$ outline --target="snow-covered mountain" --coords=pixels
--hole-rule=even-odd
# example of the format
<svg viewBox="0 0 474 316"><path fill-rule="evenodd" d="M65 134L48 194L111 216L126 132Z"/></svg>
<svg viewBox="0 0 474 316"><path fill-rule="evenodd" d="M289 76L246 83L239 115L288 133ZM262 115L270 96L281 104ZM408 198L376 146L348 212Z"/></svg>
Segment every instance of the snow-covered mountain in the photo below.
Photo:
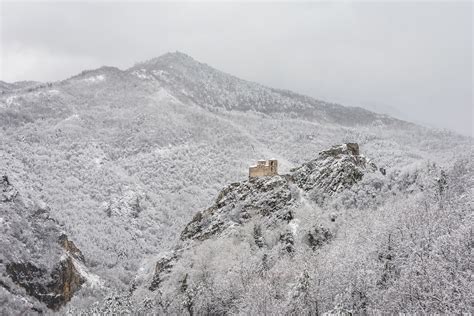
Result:
<svg viewBox="0 0 474 316"><path fill-rule="evenodd" d="M198 211L208 208L223 187L247 178L248 165L261 158L275 158L279 160L281 175L297 167L302 179L311 172L315 155L335 144L358 143L365 155L386 172L390 187L383 195L373 193L380 208L396 188L413 198L418 192L420 178L429 177L428 165L436 164L437 174L433 170L433 179L440 176L441 169L448 171L471 159L472 139L445 131L433 130L361 109L332 104L290 92L270 88L234 77L197 61L182 53L170 53L124 70L108 67L86 71L63 81L48 83L27 82L11 84L0 82L0 174L6 175L28 203L46 205L50 208L49 216L56 221L83 254L88 272L100 278L103 286L83 288L74 295L68 308L82 308L111 293L129 293L131 287L137 286L132 303L144 299L138 293L147 288L148 272L153 270L160 254L173 250L182 233ZM327 161L328 178L320 179L318 198L312 198L319 209L328 203L335 203L331 212L339 215L350 204L360 213L368 193L352 192L353 185L340 187L345 193L326 201L328 183L338 177L337 166ZM326 311L338 305L326 301L321 311ZM464 163L468 180L470 175L470 165ZM27 250L19 246L22 253L27 254Z"/></svg>

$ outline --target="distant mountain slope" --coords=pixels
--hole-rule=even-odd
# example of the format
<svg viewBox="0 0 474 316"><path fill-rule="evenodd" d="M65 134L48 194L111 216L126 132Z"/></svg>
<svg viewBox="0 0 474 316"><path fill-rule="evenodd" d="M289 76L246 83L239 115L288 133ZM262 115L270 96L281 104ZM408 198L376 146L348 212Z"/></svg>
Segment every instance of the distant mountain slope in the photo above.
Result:
<svg viewBox="0 0 474 316"><path fill-rule="evenodd" d="M197 61L185 54L178 52L166 54L160 57L138 64L125 71L112 67L103 67L96 70L84 71L80 74L60 83L69 89L72 84L79 88L96 83L98 88L111 84L129 89L140 84L146 86L150 83L158 84L166 89L185 104L190 102L208 109L219 109L243 111L255 111L267 114L282 113L316 121L350 126L370 124L376 122L404 127L408 123L359 108L342 106L317 100L288 91L273 89L229 75ZM5 88L5 93L10 93L19 89L37 90L46 86L33 82L23 82L14 84L2 83ZM87 91L74 90L76 97ZM136 78L140 79L138 84Z"/></svg>
<svg viewBox="0 0 474 316"><path fill-rule="evenodd" d="M217 70L207 65L196 61L186 54L178 52L166 54L160 57L136 65L127 71L144 80L157 80L164 86L172 91L174 95L182 100L191 102L207 108L222 108L227 110L250 111L256 111L268 114L275 113L284 113L288 115L295 115L301 118L315 120L319 122L330 122L349 126L370 124L377 120L387 123L404 125L407 123L382 115L376 114L360 108L342 106L317 100L287 91L274 89L240 79Z"/></svg>
<svg viewBox="0 0 474 316"><path fill-rule="evenodd" d="M0 81L0 94L4 94L9 93L15 90L19 90L29 88L40 85L41 84L40 82L32 81L21 81L12 83L8 83L3 81Z"/></svg>

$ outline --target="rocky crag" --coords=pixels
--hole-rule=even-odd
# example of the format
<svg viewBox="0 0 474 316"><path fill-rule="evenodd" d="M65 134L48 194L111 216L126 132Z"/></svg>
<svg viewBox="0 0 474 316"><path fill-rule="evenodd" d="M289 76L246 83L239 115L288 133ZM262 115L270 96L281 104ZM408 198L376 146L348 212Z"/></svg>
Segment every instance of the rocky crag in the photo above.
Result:
<svg viewBox="0 0 474 316"><path fill-rule="evenodd" d="M0 269L1 273L0 282L0 290L3 303L0 311L12 307L27 313L37 312L42 313L49 309L56 310L65 305L80 288L85 281L85 277L80 272L85 262L84 257L81 252L62 230L57 221L50 217L49 210L46 206L28 205L10 182L7 176L3 176L0 180L0 229L3 237L0 241Z"/></svg>
<svg viewBox="0 0 474 316"><path fill-rule="evenodd" d="M308 201L306 197L312 196L315 203L322 205L326 199L350 187L359 181L365 174L384 170L378 170L375 164L360 153L358 143L348 143L332 147L319 153L317 157L299 167L292 169L289 174L265 177L251 178L245 181L233 183L224 188L220 193L212 206L197 213L184 229L181 234L181 243L174 252L164 254L157 262L153 278L149 287L152 291L156 290L171 272L176 261L180 260L181 255L199 243L222 235L230 235L235 234L236 230L248 228L252 229L255 245L259 248L278 247L284 252L291 254L294 250L295 238L297 238L295 231L299 221L295 216L296 210ZM327 243L333 237L330 229L315 222L297 235L313 250ZM264 231L278 232L277 244L265 240Z"/></svg>

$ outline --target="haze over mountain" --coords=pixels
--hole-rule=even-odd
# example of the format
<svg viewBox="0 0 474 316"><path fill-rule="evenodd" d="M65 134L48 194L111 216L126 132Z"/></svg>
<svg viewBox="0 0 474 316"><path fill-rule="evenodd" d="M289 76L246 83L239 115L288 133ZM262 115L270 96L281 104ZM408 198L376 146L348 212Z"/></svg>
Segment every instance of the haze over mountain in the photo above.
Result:
<svg viewBox="0 0 474 316"><path fill-rule="evenodd" d="M49 83L27 82L1 83L0 110L0 173L8 176L8 193L11 185L22 194L22 202L34 213L40 204L80 251L85 260L76 269L82 273L79 290L69 291L63 296L72 299L67 308L78 311L96 302L96 308L110 313L118 300L133 311L143 307L171 313L202 313L207 309L219 313L250 313L275 312L284 304L286 313L298 312L287 305L293 300L283 295L288 289L283 287L272 295L273 308L261 309L260 301L250 302L239 286L233 293L224 292L225 284L218 284L221 293L212 296L208 288L194 289L191 306L171 300L167 311L160 303L180 295L190 295L191 284L199 285L199 272L180 273L204 260L197 253L214 253L215 248L230 249L232 245L247 245L251 233L264 222L251 216L247 226L221 238L212 234L182 249L179 238L194 239L189 222L200 222L199 227L207 227L206 216L197 221L195 216L212 205L218 193L230 183L241 183L229 188L231 194L223 205L217 200L211 208L219 214L222 227L234 227L235 217L242 208L253 206L277 218L283 209L295 215L298 221L309 220L306 226L317 240L320 232L327 235L314 248L325 251L308 252L306 241L299 239L293 218L264 229L261 246L250 245L241 259L232 256L224 266L233 267L240 259L259 265L267 248L273 267L281 269L283 264L295 268L280 284L296 282L305 259L326 260L328 268L335 265L344 249L351 256L350 244L359 250L365 242L371 250L352 261L337 267L342 274L313 301L320 301L319 312L341 307L353 311L382 309L387 295L409 285L408 279L400 278L384 284L385 294L375 285L386 272L372 258L383 246L375 240L388 240L389 247L397 228L396 222L409 223L425 202L429 219L436 214L445 228L429 233L435 244L440 237L463 239L471 222L472 172L472 139L449 132L430 129L362 109L324 102L288 91L270 88L224 73L177 51L138 64L126 70L110 67L88 70L65 80ZM442 299L443 304L422 302L429 311L463 312L473 302L468 299L463 267L462 276L455 275L462 287L453 286ZM281 175L289 173L296 186L283 176L247 186L248 166L261 158L278 158ZM0 288L5 312L10 313L17 306L25 306L18 297L27 297L36 311L47 308L48 302L28 294L28 286L26 292L9 286ZM179 261L166 288L156 286L156 264L168 252L179 251L186 261ZM353 272L367 260L376 272L354 295ZM14 230L4 230L3 234L18 241L19 252L26 257L31 240ZM336 144L357 143L364 156L343 150L334 154L318 154ZM291 240L300 255L294 260L280 253L278 240ZM397 267L401 271L414 264L410 253L403 253ZM339 217L336 227L313 228L326 221L333 212ZM306 273L311 281L317 272L330 274L337 272L308 266ZM282 193L291 197L279 204L267 203L269 197ZM256 268L250 280L260 280L273 291L271 279L258 279L262 272ZM225 281L227 270L211 270L216 281ZM394 311L407 303L403 297L385 310ZM444 196L445 188L439 189L440 178L449 183L450 196ZM12 275L4 274L0 285L16 282ZM46 246L61 252L52 236ZM405 251L405 234L395 244ZM32 264L48 265L33 255ZM429 272L423 280L430 283L435 273ZM419 311L415 301L406 311ZM408 233L419 228L404 227L399 230ZM358 223L362 231L352 228L351 222ZM372 217L375 233L368 229ZM461 253L454 256L466 264ZM9 203L1 210L8 214ZM455 224L452 213L461 219ZM248 199L246 190L256 196ZM365 173L365 167L377 173ZM54 268L44 266L44 272ZM149 289L155 279L155 289Z"/></svg>

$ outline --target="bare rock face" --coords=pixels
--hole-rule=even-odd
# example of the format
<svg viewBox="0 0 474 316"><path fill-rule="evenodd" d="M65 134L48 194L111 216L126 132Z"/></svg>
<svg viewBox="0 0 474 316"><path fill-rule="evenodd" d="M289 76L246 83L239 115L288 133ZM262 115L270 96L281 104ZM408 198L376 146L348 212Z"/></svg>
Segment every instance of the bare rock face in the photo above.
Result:
<svg viewBox="0 0 474 316"><path fill-rule="evenodd" d="M251 178L250 180L231 184L222 190L219 194L213 206L201 212L198 212L190 223L186 226L181 235L181 240L191 239L204 240L223 231L228 227L234 225L239 225L249 221L255 217L266 217L269 221L266 223L271 224L275 219L284 220L291 220L291 212L290 207L293 203L288 179L282 176Z"/></svg>
<svg viewBox="0 0 474 316"><path fill-rule="evenodd" d="M53 310L57 310L69 301L76 291L80 289L85 280L78 270L77 263L84 264L84 257L78 248L67 237L61 230L59 225L49 214L49 209L44 207L31 207L26 205L17 191L10 183L7 177L3 176L0 180L0 218L2 222L0 226L0 234L5 237L0 240L1 253L0 254L0 284L10 297L24 297L25 300L32 301L32 311L39 312L44 311L43 306Z"/></svg>
<svg viewBox="0 0 474 316"><path fill-rule="evenodd" d="M84 282L84 280L77 270L71 257L67 257L56 264L50 272L47 268L37 266L30 262L11 262L6 265L6 271L8 275L14 283L24 288L27 294L34 297L45 304L49 309L57 310L71 299L73 295L80 287Z"/></svg>
<svg viewBox="0 0 474 316"><path fill-rule="evenodd" d="M18 191L12 186L11 186L8 178L6 175L2 175L0 179L0 203L3 202L10 202L14 200L18 194Z"/></svg>
<svg viewBox="0 0 474 316"><path fill-rule="evenodd" d="M82 253L76 246L73 242L69 240L66 234L61 234L59 237L58 241L61 247L71 256L77 260L78 260L84 263L85 259Z"/></svg>
<svg viewBox="0 0 474 316"><path fill-rule="evenodd" d="M350 187L360 180L366 172L373 172L377 170L376 165L359 153L359 146L355 143L349 143L347 144L339 145L322 152L314 159L297 168L291 170L291 176L294 182L302 189L306 191L317 190L319 194L332 195Z"/></svg>
<svg viewBox="0 0 474 316"><path fill-rule="evenodd" d="M177 255L174 252L170 254L166 254L159 259L156 264L154 273L152 281L149 290L153 291L157 289L159 287L163 280L163 276L170 272L172 268L174 263L177 259Z"/></svg>

